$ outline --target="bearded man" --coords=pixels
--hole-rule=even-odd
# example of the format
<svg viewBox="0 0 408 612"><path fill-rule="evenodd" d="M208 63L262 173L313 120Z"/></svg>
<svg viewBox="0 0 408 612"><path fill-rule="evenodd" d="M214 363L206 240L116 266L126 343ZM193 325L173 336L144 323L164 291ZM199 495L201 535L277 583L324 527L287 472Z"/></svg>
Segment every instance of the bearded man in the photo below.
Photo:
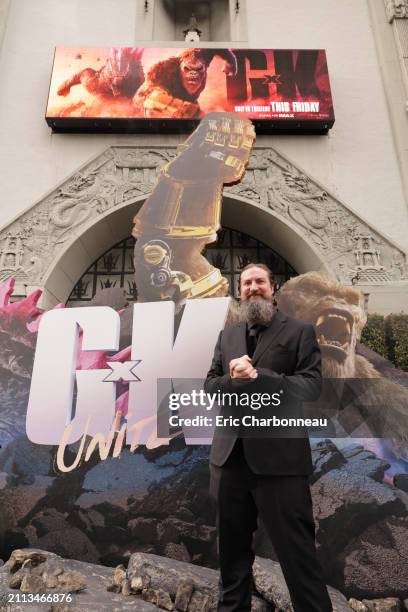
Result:
<svg viewBox="0 0 408 612"><path fill-rule="evenodd" d="M322 571L316 556L314 523L308 477L312 471L311 451L307 436L282 437L248 436L241 426L226 433L216 429L210 455L211 489L216 499L221 588L218 609L223 612L251 611L252 569L254 554L251 546L259 515L274 547L288 587L295 612L331 612L332 606L326 587L322 581ZM273 309L274 281L272 273L264 264L250 264L242 270L240 280L241 322L226 327L220 334L205 384L205 391L209 393L252 393L261 391L278 392L291 401L286 404L288 413L305 401L312 401L319 396L321 377L321 357L313 326L291 318ZM243 413L239 402L234 408L238 415ZM284 399L281 406L286 416Z"/></svg>

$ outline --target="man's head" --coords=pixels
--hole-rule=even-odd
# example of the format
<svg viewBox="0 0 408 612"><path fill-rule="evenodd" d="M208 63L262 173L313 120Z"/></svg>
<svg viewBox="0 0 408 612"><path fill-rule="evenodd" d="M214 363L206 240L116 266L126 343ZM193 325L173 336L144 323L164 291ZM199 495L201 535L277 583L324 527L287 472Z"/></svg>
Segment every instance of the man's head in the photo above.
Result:
<svg viewBox="0 0 408 612"><path fill-rule="evenodd" d="M260 264L251 263L244 267L240 276L240 295L241 301L248 301L253 302L265 299L271 301L274 294L274 277L272 272L265 264L259 263Z"/></svg>
<svg viewBox="0 0 408 612"><path fill-rule="evenodd" d="M272 271L264 264L248 264L242 271L240 277L240 287L241 309L242 318L250 324L268 325L273 315L273 311L274 279Z"/></svg>

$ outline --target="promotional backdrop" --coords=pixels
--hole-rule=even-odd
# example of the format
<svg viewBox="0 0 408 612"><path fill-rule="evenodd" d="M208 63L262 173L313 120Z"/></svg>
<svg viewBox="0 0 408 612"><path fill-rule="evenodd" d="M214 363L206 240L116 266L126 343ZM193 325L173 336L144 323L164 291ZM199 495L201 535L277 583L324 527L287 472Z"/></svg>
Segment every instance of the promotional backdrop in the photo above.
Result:
<svg viewBox="0 0 408 612"><path fill-rule="evenodd" d="M37 547L66 557L108 565L126 564L133 552L144 551L208 567L217 567L214 509L208 493L208 440L185 439L181 431L164 439L157 438L157 415L160 402L175 390L176 379L205 379L219 330L239 320L240 305L228 299L228 281L201 255L206 246L215 242L220 224L222 186L242 180L255 136L250 120L232 114L214 113L206 117L179 150L179 155L163 167L155 188L134 219L135 263L138 302L134 305L118 305L117 295L109 291L96 295L98 305L71 309L62 305L44 314L37 306L41 291L36 291L21 301L12 302L13 278L0 285L0 333L1 341L0 382L2 405L0 416L0 556L6 560L15 548ZM350 597L406 597L407 556L407 454L408 374L360 342L367 319L363 295L355 288L313 271L288 280L276 296L281 311L314 325L322 353L324 385L321 406L333 420L332 436L312 434L313 474L311 484L317 530L317 543L326 581ZM256 538L256 551L263 556L276 558L261 525ZM158 393L158 380L167 381L163 394Z"/></svg>

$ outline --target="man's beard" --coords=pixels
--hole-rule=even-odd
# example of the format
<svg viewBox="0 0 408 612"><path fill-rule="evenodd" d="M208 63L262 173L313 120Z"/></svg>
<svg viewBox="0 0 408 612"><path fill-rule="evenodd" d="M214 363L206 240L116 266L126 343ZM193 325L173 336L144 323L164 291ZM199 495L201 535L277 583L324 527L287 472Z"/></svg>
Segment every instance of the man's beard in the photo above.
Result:
<svg viewBox="0 0 408 612"><path fill-rule="evenodd" d="M239 311L239 317L242 322L246 322L249 325L259 325L268 326L270 323L274 314L274 306L272 301L264 298L253 301L241 301Z"/></svg>

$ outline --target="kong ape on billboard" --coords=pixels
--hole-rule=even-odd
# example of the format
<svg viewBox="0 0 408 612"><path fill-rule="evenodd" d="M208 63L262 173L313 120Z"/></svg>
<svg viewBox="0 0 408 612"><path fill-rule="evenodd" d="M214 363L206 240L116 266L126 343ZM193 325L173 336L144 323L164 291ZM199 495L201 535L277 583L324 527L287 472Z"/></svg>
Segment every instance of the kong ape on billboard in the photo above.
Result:
<svg viewBox="0 0 408 612"><path fill-rule="evenodd" d="M253 120L258 133L284 131L326 133L335 122L325 50L219 49L185 48L127 48L57 47L55 55L46 114L47 123L55 131L128 131L176 131L193 128L206 113L217 111L226 111Z"/></svg>

